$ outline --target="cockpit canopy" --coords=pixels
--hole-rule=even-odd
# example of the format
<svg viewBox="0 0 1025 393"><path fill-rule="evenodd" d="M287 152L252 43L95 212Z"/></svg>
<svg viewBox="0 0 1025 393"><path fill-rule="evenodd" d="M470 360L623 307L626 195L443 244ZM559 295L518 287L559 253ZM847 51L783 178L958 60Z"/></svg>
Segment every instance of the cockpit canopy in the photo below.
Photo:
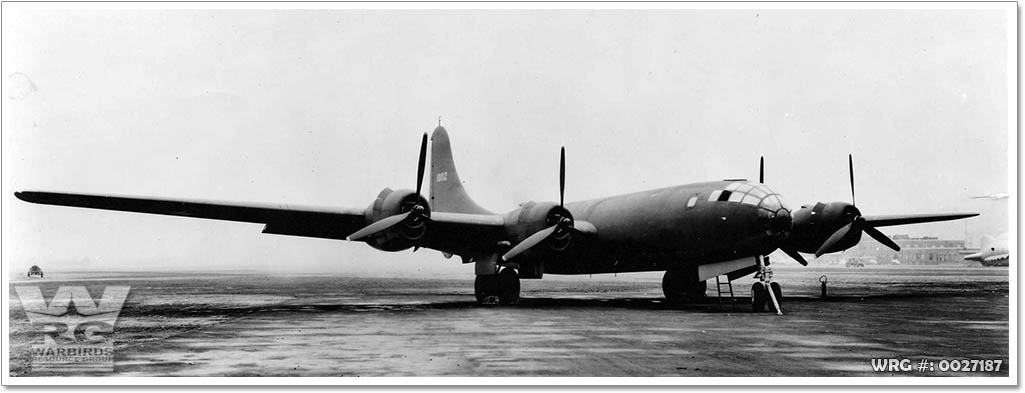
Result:
<svg viewBox="0 0 1025 393"><path fill-rule="evenodd" d="M735 202L757 206L771 212L775 212L782 208L787 208L780 194L776 193L763 184L759 184L739 181L728 184L723 190L716 190L710 194L708 201L724 201Z"/></svg>

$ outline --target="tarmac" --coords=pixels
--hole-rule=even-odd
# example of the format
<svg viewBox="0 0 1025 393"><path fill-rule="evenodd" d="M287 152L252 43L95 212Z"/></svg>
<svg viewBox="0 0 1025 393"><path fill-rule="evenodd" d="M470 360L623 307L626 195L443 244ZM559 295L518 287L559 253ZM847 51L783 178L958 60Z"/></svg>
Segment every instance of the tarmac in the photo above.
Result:
<svg viewBox="0 0 1025 393"><path fill-rule="evenodd" d="M271 275L264 273L50 272L44 280L13 279L9 295L10 309L11 376L382 376L700 376L878 377L893 376L1008 376L1009 365L1009 277L1007 268L924 267L777 267L774 277L783 287L783 315L752 312L749 302L751 276L734 281L734 297L720 300L711 279L706 303L673 308L662 301L659 273L588 276L547 276L542 280L522 280L521 304L508 306L479 306L474 303L472 275L464 279L359 278L334 275ZM31 346L43 342L38 328L30 324L13 287L40 286L44 294L72 285L85 285L96 299L105 285L132 286L114 329L113 373L55 374L33 370ZM947 359L1002 360L999 371L874 371L870 359L940 360ZM828 277L827 297L822 298L819 277Z"/></svg>

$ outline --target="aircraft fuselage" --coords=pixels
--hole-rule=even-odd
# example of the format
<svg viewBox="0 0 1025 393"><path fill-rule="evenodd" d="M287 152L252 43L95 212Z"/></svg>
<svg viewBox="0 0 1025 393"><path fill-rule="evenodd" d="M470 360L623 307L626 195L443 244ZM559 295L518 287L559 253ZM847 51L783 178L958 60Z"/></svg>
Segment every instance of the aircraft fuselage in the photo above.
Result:
<svg viewBox="0 0 1025 393"><path fill-rule="evenodd" d="M779 196L763 185L740 180L698 183L650 190L610 197L570 203L566 205L575 220L586 221L601 229L594 236L575 236L568 247L560 253L540 251L529 256L536 263L543 263L545 273L560 274L586 274L673 270L692 265L738 259L743 257L768 254L779 246L779 242L790 230L790 213ZM529 203L506 215L508 220L514 222L516 215L531 207ZM512 237L523 236L513 232Z"/></svg>

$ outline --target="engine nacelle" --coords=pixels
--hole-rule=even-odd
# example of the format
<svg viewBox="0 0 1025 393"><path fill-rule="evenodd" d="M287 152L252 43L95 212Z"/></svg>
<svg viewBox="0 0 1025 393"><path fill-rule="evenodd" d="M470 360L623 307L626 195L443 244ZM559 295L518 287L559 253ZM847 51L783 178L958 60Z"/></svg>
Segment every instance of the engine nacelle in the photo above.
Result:
<svg viewBox="0 0 1025 393"><path fill-rule="evenodd" d="M834 233L861 215L860 211L853 205L843 202L833 202L826 204L820 202L812 206L803 206L792 213L792 230L785 242L788 246L798 251L806 253L815 253L826 241ZM841 251L857 245L861 236L861 231L852 231L827 252Z"/></svg>
<svg viewBox="0 0 1025 393"><path fill-rule="evenodd" d="M373 248L384 251L399 251L413 247L419 241L423 239L427 232L427 220L430 216L430 207L428 201L422 196L411 190L392 190L386 187L379 194L372 204L365 211L367 222L375 222L384 218L408 212L419 206L423 209L423 214L413 214L397 227L391 230L383 231L370 237L366 241Z"/></svg>
<svg viewBox="0 0 1025 393"><path fill-rule="evenodd" d="M513 224L507 226L510 232L508 237L513 240L514 245L522 241L535 233L548 227L554 226L562 220L569 219L568 225L564 225L565 229L558 230L544 243L548 249L559 251L566 249L569 245L571 240L571 230L573 222L572 214L566 209L554 203L546 202L539 203L528 202L512 212L505 219Z"/></svg>

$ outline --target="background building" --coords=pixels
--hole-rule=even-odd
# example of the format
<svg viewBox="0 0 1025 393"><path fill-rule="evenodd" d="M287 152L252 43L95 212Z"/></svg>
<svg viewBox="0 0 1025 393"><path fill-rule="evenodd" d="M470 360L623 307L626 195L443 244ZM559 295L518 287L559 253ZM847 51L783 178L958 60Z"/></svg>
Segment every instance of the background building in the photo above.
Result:
<svg viewBox="0 0 1025 393"><path fill-rule="evenodd" d="M863 236L862 241L856 246L841 253L824 256L820 259L827 263L838 263L842 261L857 260L867 265L877 264L882 265L894 264L907 265L925 265L964 264L964 256L967 251L964 240L945 240L934 237L925 237L913 238L905 234L890 236L902 249L897 253L867 236Z"/></svg>

